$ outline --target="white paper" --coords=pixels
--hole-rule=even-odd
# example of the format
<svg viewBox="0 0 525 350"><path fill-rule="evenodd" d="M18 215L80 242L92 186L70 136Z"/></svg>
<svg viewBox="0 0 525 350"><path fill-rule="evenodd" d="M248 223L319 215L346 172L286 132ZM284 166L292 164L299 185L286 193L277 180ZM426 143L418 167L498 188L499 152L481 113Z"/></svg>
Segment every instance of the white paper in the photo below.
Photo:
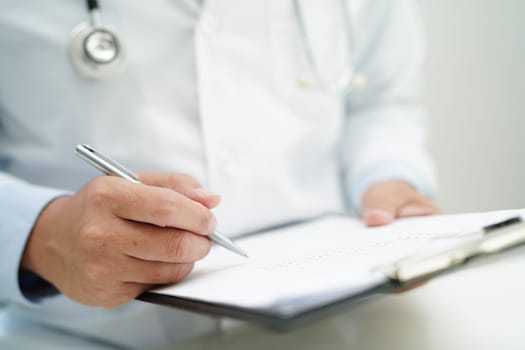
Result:
<svg viewBox="0 0 525 350"><path fill-rule="evenodd" d="M240 239L236 241L249 255L248 259L239 257L219 246L215 246L207 257L199 262L190 276L180 283L154 290L155 293L241 307L279 310L283 312L293 312L307 305L319 304L329 300L335 300L339 296L349 296L383 284L386 280L381 267L432 246L455 244L487 225L518 215L525 214L525 210L515 210L483 213L432 216L398 220L391 225L375 228L367 228L358 219L341 216L330 216L301 224L295 225Z"/></svg>

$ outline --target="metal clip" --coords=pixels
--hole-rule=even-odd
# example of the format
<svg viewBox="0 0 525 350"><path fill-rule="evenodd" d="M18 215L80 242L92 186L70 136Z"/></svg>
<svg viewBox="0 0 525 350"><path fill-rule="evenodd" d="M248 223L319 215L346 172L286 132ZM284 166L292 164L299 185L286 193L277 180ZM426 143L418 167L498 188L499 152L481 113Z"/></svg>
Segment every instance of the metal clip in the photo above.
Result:
<svg viewBox="0 0 525 350"><path fill-rule="evenodd" d="M447 271L453 268L464 264L472 259L495 254L514 247L525 244L525 224L519 217L516 217L488 226L484 228L485 235L478 239L472 240L454 247L424 255L418 255L400 260L385 268L384 271L389 278L396 283L405 284L419 281Z"/></svg>

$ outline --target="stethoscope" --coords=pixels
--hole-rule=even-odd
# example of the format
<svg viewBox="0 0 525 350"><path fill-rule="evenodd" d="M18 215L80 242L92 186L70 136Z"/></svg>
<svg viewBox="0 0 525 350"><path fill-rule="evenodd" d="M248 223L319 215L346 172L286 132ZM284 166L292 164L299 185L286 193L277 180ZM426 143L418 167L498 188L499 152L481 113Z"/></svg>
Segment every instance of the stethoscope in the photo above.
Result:
<svg viewBox="0 0 525 350"><path fill-rule="evenodd" d="M354 51L355 40L351 17L350 15L349 0L339 0L339 10L341 13L346 58L346 63L341 71L334 80L325 79L321 73L320 66L316 59L306 27L306 23L303 9L300 0L293 0L293 10L302 49L311 75L313 79L305 78L298 79L299 84L305 87L309 87L322 90L332 94L339 94L343 95L362 88L366 83L364 75L357 73L355 69L354 56Z"/></svg>
<svg viewBox="0 0 525 350"><path fill-rule="evenodd" d="M80 74L88 78L99 80L114 77L123 71L125 60L125 54L121 43L117 35L112 31L104 27L102 23L99 4L97 0L87 0L86 2L89 15L89 22L80 24L73 32L69 47L69 54L72 64Z"/></svg>
<svg viewBox="0 0 525 350"><path fill-rule="evenodd" d="M100 80L116 76L124 69L125 55L122 44L116 34L102 25L98 0L86 0L89 16L89 21L78 26L74 31L70 44L70 57L73 65L79 73L88 78ZM337 78L332 80L325 79L321 73L319 65L314 53L306 25L305 17L300 0L293 0L293 11L301 45L312 79L304 78L297 80L302 87L315 88L334 94L345 94L364 85L364 79L362 75L356 73L353 54L355 42L350 14L347 0L338 0L342 19L342 24L345 37L345 45L346 63Z"/></svg>

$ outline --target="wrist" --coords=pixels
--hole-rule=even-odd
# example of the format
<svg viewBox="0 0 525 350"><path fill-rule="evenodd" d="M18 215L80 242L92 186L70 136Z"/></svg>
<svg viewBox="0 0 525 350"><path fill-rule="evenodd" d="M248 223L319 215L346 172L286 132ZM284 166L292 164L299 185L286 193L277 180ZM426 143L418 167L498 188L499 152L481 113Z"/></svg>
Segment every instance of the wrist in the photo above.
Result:
<svg viewBox="0 0 525 350"><path fill-rule="evenodd" d="M61 196L49 202L40 213L34 224L24 250L21 261L20 267L25 270L32 272L49 281L49 279L45 271L47 271L46 266L50 265L52 257L47 243L52 242L52 237L60 228L61 216L63 219L65 204L71 196Z"/></svg>

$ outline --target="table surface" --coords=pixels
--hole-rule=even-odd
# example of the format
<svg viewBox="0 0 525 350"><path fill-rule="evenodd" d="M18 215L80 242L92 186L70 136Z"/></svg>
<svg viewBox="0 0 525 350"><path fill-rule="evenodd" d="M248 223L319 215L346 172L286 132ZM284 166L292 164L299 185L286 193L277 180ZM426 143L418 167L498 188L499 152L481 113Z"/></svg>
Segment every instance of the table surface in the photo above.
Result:
<svg viewBox="0 0 525 350"><path fill-rule="evenodd" d="M525 256L502 261L439 278L420 288L397 295L390 295L350 307L345 312L286 333L277 333L244 323L235 323L228 331L210 335L181 344L167 346L156 350L241 349L266 350L276 348L299 349L401 349L405 350L464 349L525 349L525 304L523 300L525 293ZM13 322L0 314L0 349L110 349L102 344L91 344L86 341L35 325Z"/></svg>

